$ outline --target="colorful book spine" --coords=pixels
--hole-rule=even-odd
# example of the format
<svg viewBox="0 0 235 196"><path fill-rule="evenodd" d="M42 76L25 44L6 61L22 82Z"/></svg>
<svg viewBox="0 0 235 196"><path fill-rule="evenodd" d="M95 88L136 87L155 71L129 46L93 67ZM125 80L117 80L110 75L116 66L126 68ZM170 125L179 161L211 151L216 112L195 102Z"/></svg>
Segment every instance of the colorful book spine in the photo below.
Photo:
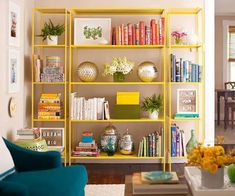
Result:
<svg viewBox="0 0 235 196"><path fill-rule="evenodd" d="M135 45L136 45L136 26L134 23L132 26L132 44Z"/></svg>
<svg viewBox="0 0 235 196"><path fill-rule="evenodd" d="M176 157L177 155L177 154L176 147L177 149L176 144L176 130L177 132L176 128L177 129L175 124L174 123L171 127L171 155L172 157Z"/></svg>
<svg viewBox="0 0 235 196"><path fill-rule="evenodd" d="M140 45L145 45L145 25L144 21L140 21L139 24L139 33L140 41Z"/></svg>
<svg viewBox="0 0 235 196"><path fill-rule="evenodd" d="M128 23L127 25L128 31L128 45L133 45L132 40L132 33L133 35L132 30L132 24Z"/></svg>
<svg viewBox="0 0 235 196"><path fill-rule="evenodd" d="M136 26L136 45L140 45L140 29L139 24L134 25Z"/></svg>
<svg viewBox="0 0 235 196"><path fill-rule="evenodd" d="M151 35L152 45L156 45L157 41L156 43L156 20L154 19L152 19L150 23L151 33Z"/></svg>

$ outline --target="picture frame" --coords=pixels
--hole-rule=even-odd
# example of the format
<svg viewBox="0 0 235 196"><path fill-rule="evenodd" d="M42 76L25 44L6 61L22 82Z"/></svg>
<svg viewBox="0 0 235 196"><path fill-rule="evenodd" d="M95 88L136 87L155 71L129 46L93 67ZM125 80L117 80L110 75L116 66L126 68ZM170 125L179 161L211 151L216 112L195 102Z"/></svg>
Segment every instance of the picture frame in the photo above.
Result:
<svg viewBox="0 0 235 196"><path fill-rule="evenodd" d="M19 51L15 49L9 48L8 67L8 92L11 93L15 93L19 92L20 78L20 53Z"/></svg>
<svg viewBox="0 0 235 196"><path fill-rule="evenodd" d="M111 18L75 18L74 21L74 45L102 45L111 44Z"/></svg>
<svg viewBox="0 0 235 196"><path fill-rule="evenodd" d="M63 149L64 147L64 128L44 128L44 127L39 129L40 133L40 137L46 141L49 150L50 149Z"/></svg>
<svg viewBox="0 0 235 196"><path fill-rule="evenodd" d="M180 114L197 114L198 112L197 94L197 89L177 89L177 113Z"/></svg>
<svg viewBox="0 0 235 196"><path fill-rule="evenodd" d="M11 1L9 1L8 21L8 26L9 44L10 46L19 47L20 47L20 43L21 19L20 6L15 3Z"/></svg>

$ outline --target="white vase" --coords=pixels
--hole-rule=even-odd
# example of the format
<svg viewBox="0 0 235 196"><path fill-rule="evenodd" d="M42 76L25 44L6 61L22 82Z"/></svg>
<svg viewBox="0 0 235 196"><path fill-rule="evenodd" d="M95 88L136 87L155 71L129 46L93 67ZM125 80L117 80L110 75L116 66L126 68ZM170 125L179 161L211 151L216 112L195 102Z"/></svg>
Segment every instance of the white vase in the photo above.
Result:
<svg viewBox="0 0 235 196"><path fill-rule="evenodd" d="M201 186L212 189L218 189L223 187L224 185L224 168L222 167L223 168L219 168L215 174L211 174L211 173L202 169L201 170Z"/></svg>
<svg viewBox="0 0 235 196"><path fill-rule="evenodd" d="M155 112L149 112L149 118L152 119L158 119L159 113L158 111L153 111Z"/></svg>
<svg viewBox="0 0 235 196"><path fill-rule="evenodd" d="M58 36L50 36L50 39L49 36L47 36L47 44L50 45L57 45L58 43Z"/></svg>

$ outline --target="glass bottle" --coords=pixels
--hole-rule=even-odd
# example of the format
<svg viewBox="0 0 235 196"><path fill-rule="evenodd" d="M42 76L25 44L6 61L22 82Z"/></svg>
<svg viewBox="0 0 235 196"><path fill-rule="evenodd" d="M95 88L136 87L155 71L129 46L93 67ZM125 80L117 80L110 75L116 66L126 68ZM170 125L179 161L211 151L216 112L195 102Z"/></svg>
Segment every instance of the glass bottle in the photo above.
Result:
<svg viewBox="0 0 235 196"><path fill-rule="evenodd" d="M196 131L193 129L191 129L191 136L187 144L186 145L186 151L188 155L192 150L193 148L197 147L198 143L196 135Z"/></svg>

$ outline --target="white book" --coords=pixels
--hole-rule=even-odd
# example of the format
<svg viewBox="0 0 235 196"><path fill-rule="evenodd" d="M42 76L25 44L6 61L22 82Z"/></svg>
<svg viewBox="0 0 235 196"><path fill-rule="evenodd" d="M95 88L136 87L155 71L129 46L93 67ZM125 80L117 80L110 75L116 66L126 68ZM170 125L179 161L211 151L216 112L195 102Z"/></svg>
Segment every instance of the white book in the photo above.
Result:
<svg viewBox="0 0 235 196"><path fill-rule="evenodd" d="M78 108L77 115L77 119L80 120L81 120L80 115L81 99L82 98L78 97L77 104L77 110Z"/></svg>
<svg viewBox="0 0 235 196"><path fill-rule="evenodd" d="M73 112L73 116L76 121L77 119L77 97L74 97L73 101L74 99L73 103L74 101Z"/></svg>
<svg viewBox="0 0 235 196"><path fill-rule="evenodd" d="M97 98L98 102L97 100L98 104L97 102L97 119L100 120L104 120L104 106L105 98Z"/></svg>
<svg viewBox="0 0 235 196"><path fill-rule="evenodd" d="M84 102L85 98L83 97L81 97L81 101L80 110L80 119L83 120L84 120Z"/></svg>
<svg viewBox="0 0 235 196"><path fill-rule="evenodd" d="M98 103L96 102L98 102L98 98L94 97L96 98L93 98L94 105L93 106L93 119L96 120L97 120L97 107Z"/></svg>
<svg viewBox="0 0 235 196"><path fill-rule="evenodd" d="M88 111L87 104L88 106L87 102L89 101L85 99L84 102L84 120L85 120L89 119L87 117Z"/></svg>
<svg viewBox="0 0 235 196"><path fill-rule="evenodd" d="M162 152L161 154L162 150L162 140L161 142L162 138L160 134L158 137L158 147L157 145L158 152L158 156L162 156Z"/></svg>
<svg viewBox="0 0 235 196"><path fill-rule="evenodd" d="M88 99L88 103L87 112L88 113L87 120L91 120L91 99Z"/></svg>
<svg viewBox="0 0 235 196"><path fill-rule="evenodd" d="M70 112L70 116L72 120L75 118L74 113L74 99L77 94L77 92L73 92L75 93L71 93L70 100L71 98Z"/></svg>
<svg viewBox="0 0 235 196"><path fill-rule="evenodd" d="M182 147L182 133L180 129L179 140L179 156L183 156Z"/></svg>

